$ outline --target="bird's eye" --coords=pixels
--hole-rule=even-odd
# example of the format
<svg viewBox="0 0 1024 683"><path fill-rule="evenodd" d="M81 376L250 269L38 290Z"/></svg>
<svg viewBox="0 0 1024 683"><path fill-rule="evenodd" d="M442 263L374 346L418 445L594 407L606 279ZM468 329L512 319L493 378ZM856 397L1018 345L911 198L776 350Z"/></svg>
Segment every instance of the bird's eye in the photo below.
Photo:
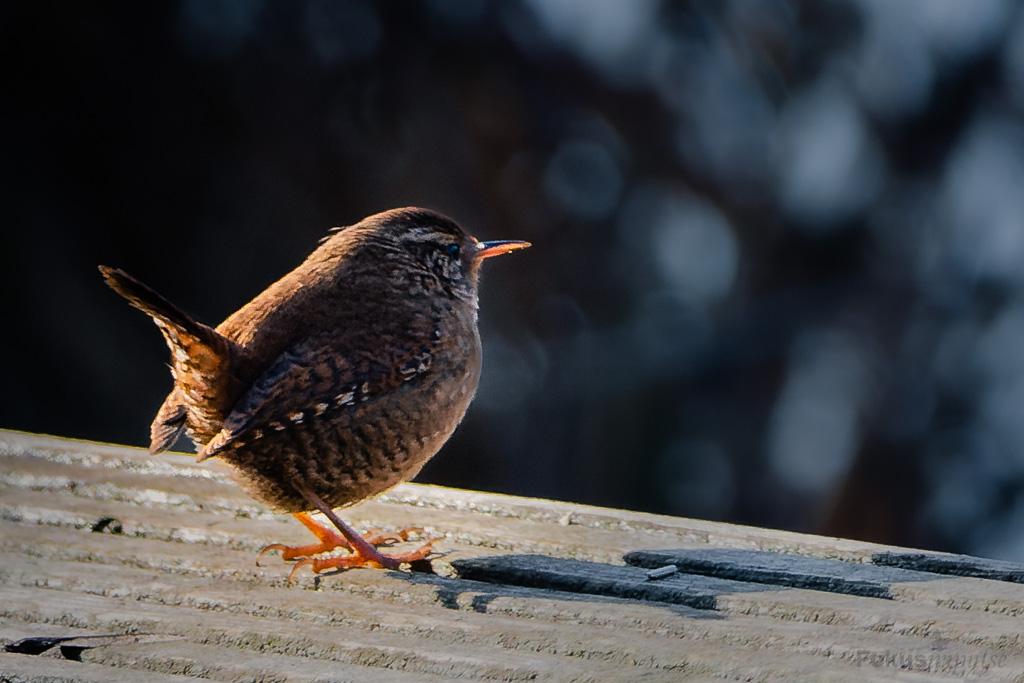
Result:
<svg viewBox="0 0 1024 683"><path fill-rule="evenodd" d="M460 246L457 244L450 244L445 248L445 252L451 257L454 258L458 258L460 253Z"/></svg>

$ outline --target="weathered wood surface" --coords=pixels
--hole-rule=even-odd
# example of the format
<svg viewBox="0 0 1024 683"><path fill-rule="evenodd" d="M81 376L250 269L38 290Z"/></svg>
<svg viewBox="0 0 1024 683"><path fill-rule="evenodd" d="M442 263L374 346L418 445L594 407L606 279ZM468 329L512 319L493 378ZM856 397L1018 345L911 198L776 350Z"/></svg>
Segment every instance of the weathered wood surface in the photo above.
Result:
<svg viewBox="0 0 1024 683"><path fill-rule="evenodd" d="M315 577L301 570L289 585L288 565L272 554L257 568L255 553L268 542L308 543L307 531L287 515L275 514L247 498L215 461L197 465L186 455L149 456L142 450L0 431L0 643L20 652L0 652L0 680L23 681L419 681L440 680L663 681L696 680L985 680L1024 681L1024 590L1018 565L904 551L870 544L690 520L408 484L343 513L358 529L420 527L448 554L433 563L438 575L361 569ZM650 566L671 565L663 579L648 579Z"/></svg>

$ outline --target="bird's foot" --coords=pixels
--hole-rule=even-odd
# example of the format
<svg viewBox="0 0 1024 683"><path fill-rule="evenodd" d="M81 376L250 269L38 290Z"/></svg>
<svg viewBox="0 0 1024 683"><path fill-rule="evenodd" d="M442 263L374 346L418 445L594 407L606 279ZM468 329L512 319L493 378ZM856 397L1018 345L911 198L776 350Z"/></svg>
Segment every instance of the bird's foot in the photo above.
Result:
<svg viewBox="0 0 1024 683"><path fill-rule="evenodd" d="M413 552L395 555L387 555L378 551L376 547L370 545L369 550L362 548L347 556L317 557L309 557L299 560L295 565L289 575L289 582L293 580L296 573L300 568L309 566L315 574L330 570L339 570L360 567L367 567L391 569L397 569L404 564L408 564L414 567L426 563L425 571L430 571L429 558L434 551L432 547L439 539L432 539Z"/></svg>
<svg viewBox="0 0 1024 683"><path fill-rule="evenodd" d="M398 543L410 541L410 535L423 535L424 529L420 527L412 527L393 532L388 532L377 529L367 531L363 538L371 545L377 548L390 546Z"/></svg>
<svg viewBox="0 0 1024 683"><path fill-rule="evenodd" d="M291 546L277 543L264 547L257 558L257 566L264 555L271 550L280 550L283 561L298 560L289 577L291 579L300 567L310 566L315 574L331 569L344 569L358 567L372 567L396 569L403 564L415 565L425 562L429 565L428 558L433 551L431 546L440 539L432 539L414 552L397 555L384 555L376 549L408 541L411 534L423 534L423 528L411 528L393 532L371 531L363 538L346 526L346 530L353 534L352 543L337 531L320 525L314 521L309 513L302 512L293 515L317 537L318 543L300 546ZM319 558L315 556L339 548L349 550L350 555Z"/></svg>
<svg viewBox="0 0 1024 683"><path fill-rule="evenodd" d="M300 546L289 546L277 543L266 546L260 551L256 562L257 566L264 555L271 550L279 550L283 560L287 561L301 558L305 558L339 548L351 550L350 545L340 533L320 525L314 521L309 513L305 512L294 513L294 517L310 530L318 539L318 543Z"/></svg>

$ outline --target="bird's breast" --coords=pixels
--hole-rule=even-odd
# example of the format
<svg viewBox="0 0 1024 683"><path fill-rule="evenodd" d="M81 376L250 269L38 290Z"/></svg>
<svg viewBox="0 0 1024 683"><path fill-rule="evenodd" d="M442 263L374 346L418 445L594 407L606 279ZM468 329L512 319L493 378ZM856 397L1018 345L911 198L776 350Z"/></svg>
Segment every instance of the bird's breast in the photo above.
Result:
<svg viewBox="0 0 1024 683"><path fill-rule="evenodd" d="M292 511L309 509L301 490L312 491L333 507L346 506L377 494L415 476L426 462L441 449L463 418L478 386L481 364L480 342L474 320L455 317L439 328L440 336L432 347L428 371L410 374L394 388L375 395L357 391L344 394L345 400L334 401L328 410L305 410L260 431L259 438L246 437L221 456L235 467L240 482L257 498L273 506Z"/></svg>

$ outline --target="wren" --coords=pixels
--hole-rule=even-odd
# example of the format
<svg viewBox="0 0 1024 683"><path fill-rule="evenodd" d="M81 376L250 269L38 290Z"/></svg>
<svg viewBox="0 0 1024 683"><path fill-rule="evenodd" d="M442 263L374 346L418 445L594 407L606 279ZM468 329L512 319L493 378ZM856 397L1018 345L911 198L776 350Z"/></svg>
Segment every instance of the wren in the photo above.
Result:
<svg viewBox="0 0 1024 683"><path fill-rule="evenodd" d="M373 215L350 227L337 229L301 264L214 328L199 322L153 290L119 269L99 267L108 285L155 321L170 348L174 386L151 424L151 454L169 449L183 432L197 445L199 462L216 456L230 465L237 480L257 500L294 514L320 539L317 544L301 547L267 546L315 571L368 565L389 568L426 561L432 543L405 555L385 555L377 548L396 539L394 535L363 539L332 511L362 501L415 476L457 428L473 398L481 373L481 346L477 323L478 275L483 259L530 246L522 241L479 242L449 218L427 209L405 207ZM308 512L321 510L342 534L315 524ZM317 554L338 547L348 548L348 556L316 558Z"/></svg>

